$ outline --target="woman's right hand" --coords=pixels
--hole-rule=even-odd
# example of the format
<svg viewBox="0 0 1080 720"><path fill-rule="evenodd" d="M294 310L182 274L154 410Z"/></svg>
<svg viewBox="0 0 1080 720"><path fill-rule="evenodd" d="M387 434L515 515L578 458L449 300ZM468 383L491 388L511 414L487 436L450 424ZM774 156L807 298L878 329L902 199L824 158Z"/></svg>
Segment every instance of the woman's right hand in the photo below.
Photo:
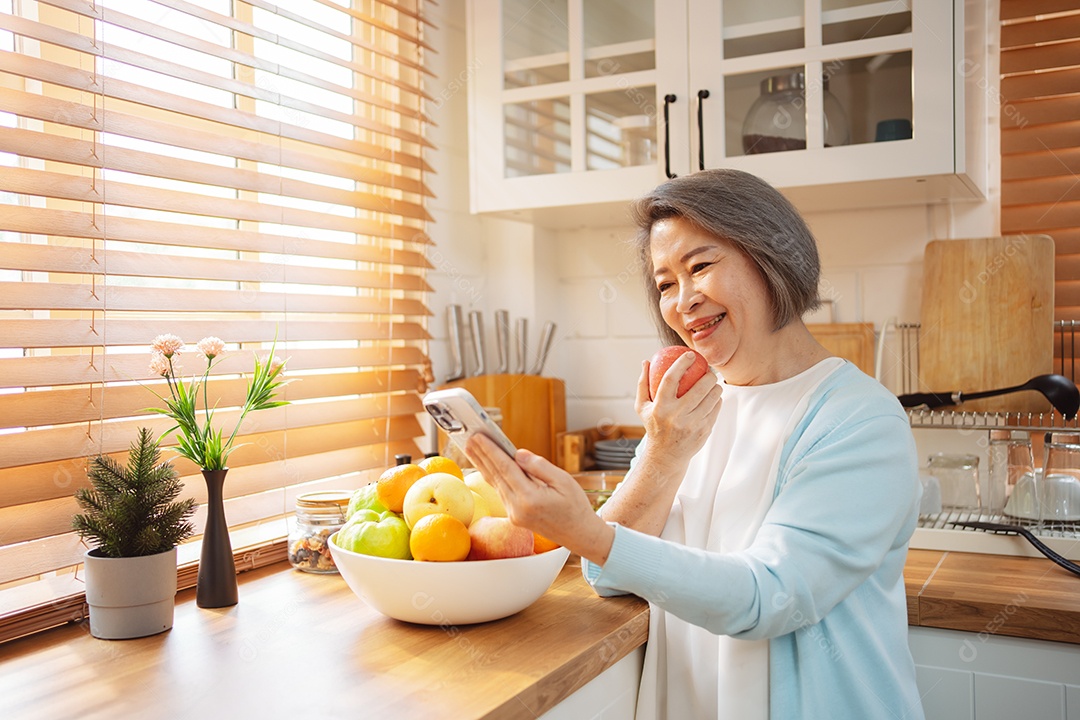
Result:
<svg viewBox="0 0 1080 720"><path fill-rule="evenodd" d="M571 475L542 457L520 448L513 459L483 434L475 434L466 442L466 454L490 484L496 488L513 523L534 531L599 565L605 563L614 537L614 531L596 515L582 488Z"/></svg>
<svg viewBox="0 0 1080 720"><path fill-rule="evenodd" d="M644 360L637 388L635 410L642 419L648 440L645 450L651 461L667 467L685 469L693 455L701 449L712 431L722 403L722 387L712 372L708 372L681 397L676 397L676 391L681 377L695 360L689 350L672 364L660 382L654 399L650 399L649 383L650 363Z"/></svg>

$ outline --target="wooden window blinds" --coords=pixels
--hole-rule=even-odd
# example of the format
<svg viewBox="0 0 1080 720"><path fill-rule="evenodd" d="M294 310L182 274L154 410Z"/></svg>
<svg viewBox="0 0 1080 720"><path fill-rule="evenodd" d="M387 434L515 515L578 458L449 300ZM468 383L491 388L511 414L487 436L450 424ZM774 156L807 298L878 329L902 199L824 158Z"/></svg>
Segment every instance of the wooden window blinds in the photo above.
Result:
<svg viewBox="0 0 1080 720"><path fill-rule="evenodd" d="M187 377L203 370L193 345L205 335L223 338L230 353L208 383L208 397L229 429L242 402L254 351L264 355L273 339L293 381L282 393L291 405L247 416L229 463L225 507L240 568L257 562L260 548L281 548L297 493L357 487L374 478L399 453L418 454L420 398L430 372L427 350L427 236L424 89L424 0L28 0L0 0L0 639L69 619L81 605L78 565L86 548L70 528L75 489L85 485L87 458L102 452L123 458L140 425L163 433L172 422L145 409L160 404L147 386L165 392L149 370L149 343L157 334L176 333L189 345L181 360ZM177 458L187 495L204 504L207 492L198 468ZM198 536L180 549L181 573L198 557ZM195 519L198 533L206 517L201 507Z"/></svg>
<svg viewBox="0 0 1080 720"><path fill-rule="evenodd" d="M1007 234L1042 233L1054 237L1056 247L1055 282L1056 319L1060 321L1080 321L1080 95L1080 3L1076 0L1001 0L1001 74L1002 232Z"/></svg>

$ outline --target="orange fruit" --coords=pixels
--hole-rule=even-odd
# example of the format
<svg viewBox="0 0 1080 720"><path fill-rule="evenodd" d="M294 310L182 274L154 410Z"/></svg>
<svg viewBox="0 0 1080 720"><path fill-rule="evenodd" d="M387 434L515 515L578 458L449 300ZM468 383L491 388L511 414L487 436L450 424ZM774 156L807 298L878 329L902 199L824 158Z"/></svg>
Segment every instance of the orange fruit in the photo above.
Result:
<svg viewBox="0 0 1080 720"><path fill-rule="evenodd" d="M429 474L440 472L451 474L463 480L464 478L463 472L459 465L453 460L447 457L441 456L433 456L424 459L417 464Z"/></svg>
<svg viewBox="0 0 1080 720"><path fill-rule="evenodd" d="M540 554L560 547L560 545L549 539L539 534L534 532L534 554Z"/></svg>
<svg viewBox="0 0 1080 720"><path fill-rule="evenodd" d="M467 526L456 518L448 514L437 513L422 517L413 527L410 536L410 547L414 560L423 561L458 561L465 560L471 548L471 541Z"/></svg>
<svg viewBox="0 0 1080 720"><path fill-rule="evenodd" d="M384 471L377 482L376 491L379 500L390 510L396 513L402 513L404 497L411 486L420 478L427 474L423 468L415 464L410 463L391 467Z"/></svg>

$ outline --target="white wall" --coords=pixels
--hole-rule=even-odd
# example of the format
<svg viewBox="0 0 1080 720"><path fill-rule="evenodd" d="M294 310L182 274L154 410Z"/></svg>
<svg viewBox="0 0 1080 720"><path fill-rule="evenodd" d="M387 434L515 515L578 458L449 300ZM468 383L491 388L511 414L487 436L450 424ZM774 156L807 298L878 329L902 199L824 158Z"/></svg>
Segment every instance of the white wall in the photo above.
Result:
<svg viewBox="0 0 1080 720"><path fill-rule="evenodd" d="M429 231L437 246L430 255L436 268L429 276L435 292L430 301L433 312L431 350L437 381L443 380L449 368L444 307L450 302L485 311L490 346L494 336L492 311L507 307L514 317L528 316L534 345L542 322L553 319L559 327L545 373L566 380L568 429L580 429L607 422L639 424L632 405L640 365L658 346L629 240L634 232L628 227L551 231L515 221L468 215L467 107L465 86L475 65L466 55L464 0L445 0L432 10L437 29L428 38L440 51L433 62L440 81L432 83L438 106L430 113L439 125L430 136L440 151L429 154L439 174L428 179L438 197L429 205L436 220ZM879 331L890 318L911 322L919 319L922 253L930 239L995 235L998 225L998 162L990 166L991 196L987 201L806 214L807 220L818 239L823 265L823 295L835 301L837 322L872 322ZM998 158L996 104L988 103L994 112L985 121L991 142L986 155ZM888 345L885 383L890 386L896 351ZM987 60L988 74L997 77L996 61ZM991 45L989 58L996 58L996 45ZM829 321L821 312L812 321ZM494 347L489 347L489 363L495 358Z"/></svg>

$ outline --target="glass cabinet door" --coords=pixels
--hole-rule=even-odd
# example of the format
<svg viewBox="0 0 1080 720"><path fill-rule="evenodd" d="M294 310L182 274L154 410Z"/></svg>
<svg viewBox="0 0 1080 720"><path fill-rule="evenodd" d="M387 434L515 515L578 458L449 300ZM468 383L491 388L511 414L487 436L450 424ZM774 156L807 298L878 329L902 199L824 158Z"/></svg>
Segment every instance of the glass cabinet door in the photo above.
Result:
<svg viewBox="0 0 1080 720"><path fill-rule="evenodd" d="M820 162L832 157L846 172L857 165L841 147L895 145L882 155L949 153L953 126L952 59L953 41L951 4L927 0L777 0L773 2L690 0L691 74L690 93L706 91L693 141L705 147L703 166L733 166L777 177L783 161L785 183L815 183L809 167L802 176L792 176L791 157L812 157L818 179L833 168ZM904 148L904 140L920 142L920 149ZM860 158L872 164L874 150ZM913 25L913 12L923 13Z"/></svg>
<svg viewBox="0 0 1080 720"><path fill-rule="evenodd" d="M505 146L502 177L509 178L656 165L656 51L653 1L643 0L502 0L500 8L502 121Z"/></svg>

